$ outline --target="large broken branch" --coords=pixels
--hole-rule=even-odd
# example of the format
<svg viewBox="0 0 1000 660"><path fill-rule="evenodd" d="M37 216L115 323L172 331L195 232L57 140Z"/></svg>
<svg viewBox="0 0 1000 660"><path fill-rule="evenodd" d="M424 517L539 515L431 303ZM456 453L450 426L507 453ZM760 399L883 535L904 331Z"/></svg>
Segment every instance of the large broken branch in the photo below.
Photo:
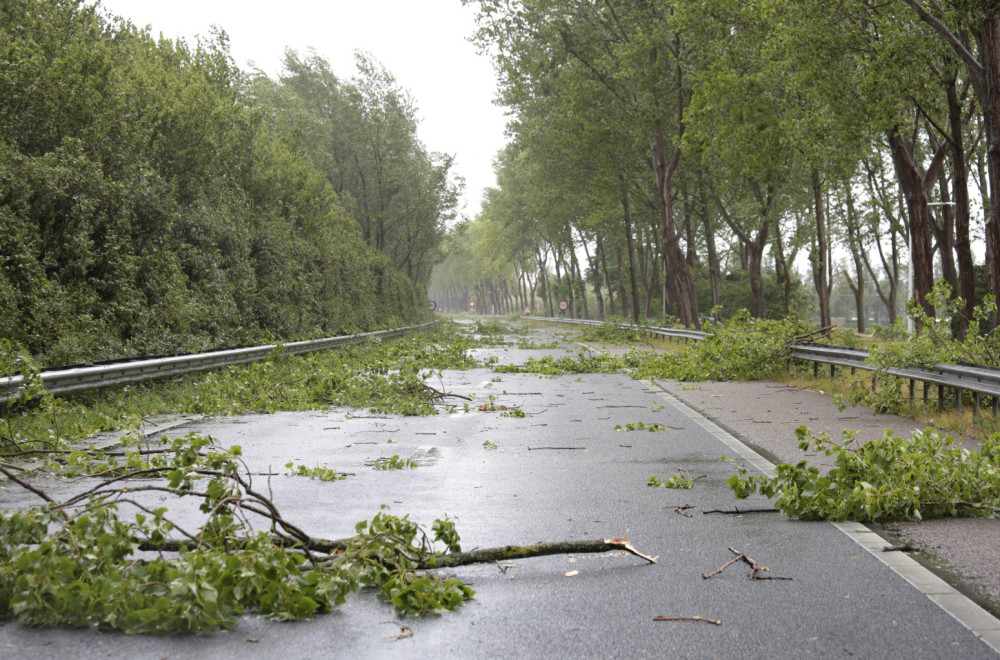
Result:
<svg viewBox="0 0 1000 660"><path fill-rule="evenodd" d="M649 556L636 550L626 538L613 538L605 540L579 541L569 541L554 543L542 543L526 546L518 546L510 545L497 548L481 549L465 552L431 556L423 563L422 568L451 567L473 564L559 554L573 554L598 553L619 550L629 553L655 564L658 558Z"/></svg>
<svg viewBox="0 0 1000 660"><path fill-rule="evenodd" d="M559 554L580 554L619 551L630 553L651 563L656 563L658 558L644 554L635 549L626 538L613 538L605 540L568 541L552 543L541 543L524 546L509 545L495 548L479 549L466 552L430 555L419 562L419 569L448 568L466 565ZM352 538L334 540L311 538L303 546L286 537L273 536L272 539L276 545L287 547L303 547L313 552L331 554L338 554L349 549ZM194 543L176 540L168 540L160 543L144 542L139 544L138 550L176 552L182 549L193 549Z"/></svg>

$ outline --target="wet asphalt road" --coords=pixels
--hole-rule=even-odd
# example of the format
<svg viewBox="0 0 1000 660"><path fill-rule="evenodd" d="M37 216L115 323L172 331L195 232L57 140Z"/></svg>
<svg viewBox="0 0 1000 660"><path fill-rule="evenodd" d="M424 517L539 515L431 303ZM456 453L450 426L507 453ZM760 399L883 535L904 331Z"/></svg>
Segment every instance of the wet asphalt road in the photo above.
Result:
<svg viewBox="0 0 1000 660"><path fill-rule="evenodd" d="M459 568L456 575L476 588L478 596L457 612L405 621L414 636L396 641L395 613L368 592L312 622L286 624L245 616L234 629L211 635L149 638L88 631L28 629L10 621L0 626L0 658L459 657L533 657L792 658L817 656L879 658L996 658L983 642L831 524L794 521L775 514L705 515L704 510L733 508L734 498L725 482L743 459L673 405L659 389L623 375L540 376L476 370L445 373L443 389L524 409L528 418L501 417L498 412L457 411L432 417L406 418L340 410L205 420L180 430L211 434L223 445L239 444L253 472L274 472L269 484L284 515L315 536L341 538L384 505L427 525L445 513L456 519L464 548L627 536L639 550L660 557L656 565L615 553L515 560L505 573L496 565ZM752 581L741 563L708 580L701 577L731 560L730 545L793 580ZM344 481L326 483L282 475L287 461L356 473ZM692 490L647 488L649 476L671 477L681 467L698 479ZM376 471L365 464L394 454L418 457L418 469ZM510 349L487 350L509 363L545 352ZM665 426L662 432L614 430L635 421ZM720 626L691 621L653 621L654 616L719 618ZM18 506L22 496L7 489L0 495L5 506ZM688 518L670 507L691 505ZM767 506L759 498L740 505ZM582 447L586 449L528 449L543 447Z"/></svg>

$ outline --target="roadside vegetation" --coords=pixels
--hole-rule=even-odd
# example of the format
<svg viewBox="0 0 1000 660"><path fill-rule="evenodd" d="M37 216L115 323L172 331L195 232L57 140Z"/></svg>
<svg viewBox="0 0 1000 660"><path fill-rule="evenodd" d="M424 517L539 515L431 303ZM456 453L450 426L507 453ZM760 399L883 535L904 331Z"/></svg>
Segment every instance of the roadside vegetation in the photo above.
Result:
<svg viewBox="0 0 1000 660"><path fill-rule="evenodd" d="M52 366L313 338L399 325L426 317L426 289L448 220L454 216L460 184L450 173L451 157L430 153L417 138L416 106L408 94L373 58L359 57L356 75L348 80L335 75L322 57L288 52L278 80L237 68L230 55L227 37L221 30L193 44L156 37L154 32L106 15L98 5L77 0L18 0L0 3L0 335L32 354L41 365Z"/></svg>
<svg viewBox="0 0 1000 660"><path fill-rule="evenodd" d="M79 393L65 398L51 396L37 379L38 367L27 353L15 350L10 342L0 339L0 375L23 374L28 381L6 408L0 431L0 451L6 453L49 448L65 448L64 444L107 430L138 428L145 417L168 414L230 415L253 412L272 413L281 410L302 410L343 406L383 413L422 415L433 414L444 399L442 391L431 386L438 370L469 368L478 365L467 350L480 344L456 326L446 323L414 335L295 356L275 356L267 361L221 370Z"/></svg>

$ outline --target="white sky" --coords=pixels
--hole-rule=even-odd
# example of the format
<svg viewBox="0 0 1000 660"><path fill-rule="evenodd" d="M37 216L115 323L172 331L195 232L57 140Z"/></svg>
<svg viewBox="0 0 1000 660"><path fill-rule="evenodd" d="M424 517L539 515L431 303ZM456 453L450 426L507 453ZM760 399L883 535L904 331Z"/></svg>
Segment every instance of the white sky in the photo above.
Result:
<svg viewBox="0 0 1000 660"><path fill-rule="evenodd" d="M453 172L466 179L464 214L472 218L479 210L483 187L496 185L491 162L505 142L503 110L492 104L496 83L491 64L467 39L474 32L474 7L463 7L460 0L287 0L280 2L257 0L100 0L100 4L113 14L130 19L136 26L151 26L153 36L182 37L193 43L196 35L210 36L211 26L218 25L229 35L232 55L239 66L248 70L250 62L273 78L277 76L286 47L305 53L309 47L328 60L337 76L348 79L355 75L354 51L367 50L393 74L400 86L410 91L418 107L418 134L428 150L456 155Z"/></svg>

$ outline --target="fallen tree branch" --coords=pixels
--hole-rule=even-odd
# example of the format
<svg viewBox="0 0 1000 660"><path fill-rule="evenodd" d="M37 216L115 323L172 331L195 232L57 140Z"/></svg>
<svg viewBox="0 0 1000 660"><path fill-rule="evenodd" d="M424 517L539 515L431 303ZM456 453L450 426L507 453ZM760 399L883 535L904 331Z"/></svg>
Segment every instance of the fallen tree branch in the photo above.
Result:
<svg viewBox="0 0 1000 660"><path fill-rule="evenodd" d="M635 549L626 538L613 538L604 540L578 541L569 541L553 543L542 543L526 546L518 546L510 545L497 548L481 549L465 552L430 556L420 568L440 568L541 556L560 554L598 553L619 550L624 551L646 560L650 563L657 563L658 558L644 554Z"/></svg>
<svg viewBox="0 0 1000 660"><path fill-rule="evenodd" d="M541 543L525 546L509 545L495 548L477 549L466 552L430 555L418 561L420 569L453 567L481 563L489 563L548 555L598 553L618 550L630 553L651 563L657 563L658 557L652 557L636 550L626 538L613 538L605 540L568 541L552 543ZM354 537L334 540L311 538L306 543L299 543L289 538L272 535L272 540L276 545L290 548L301 547L314 552L334 555L347 551ZM160 543L140 542L138 550L176 552L182 549L191 549L197 544L176 540L167 540ZM245 538L237 543L248 543Z"/></svg>

